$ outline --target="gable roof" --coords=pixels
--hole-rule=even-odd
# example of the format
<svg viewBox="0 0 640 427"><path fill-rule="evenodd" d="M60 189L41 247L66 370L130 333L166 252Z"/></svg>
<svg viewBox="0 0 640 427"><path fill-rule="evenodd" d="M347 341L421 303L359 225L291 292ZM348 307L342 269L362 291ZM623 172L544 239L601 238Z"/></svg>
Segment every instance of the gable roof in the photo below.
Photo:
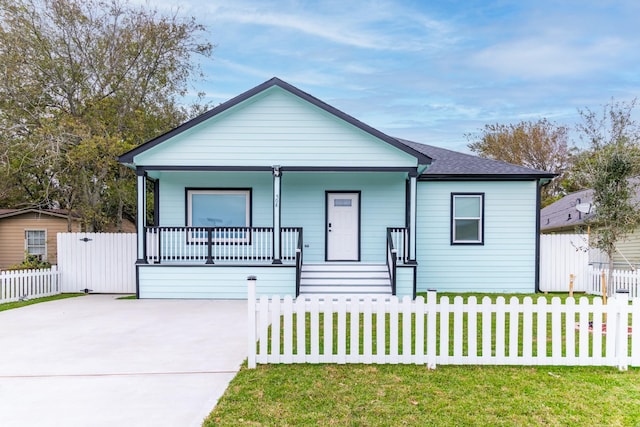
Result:
<svg viewBox="0 0 640 427"><path fill-rule="evenodd" d="M79 219L78 216L72 213L70 214L68 210L62 209L42 209L28 208L26 209L0 209L0 219L29 213L35 213L40 215L44 215L66 219L70 217L73 219Z"/></svg>
<svg viewBox="0 0 640 427"><path fill-rule="evenodd" d="M371 135L417 158L419 163L424 165L432 163L429 156L366 124L307 93L273 76L273 78L239 95L224 103L162 135L143 144L118 157L119 162L133 165L135 156L144 152L178 135L211 118L220 114L245 101L275 86L280 88L300 98L350 124Z"/></svg>
<svg viewBox="0 0 640 427"><path fill-rule="evenodd" d="M419 143L398 138L398 141L422 153L431 158L432 162L426 171L419 178L426 180L463 178L468 179L474 178L485 179L489 178L500 179L516 178L527 179L554 178L556 174L511 164L504 162L475 156L429 145Z"/></svg>

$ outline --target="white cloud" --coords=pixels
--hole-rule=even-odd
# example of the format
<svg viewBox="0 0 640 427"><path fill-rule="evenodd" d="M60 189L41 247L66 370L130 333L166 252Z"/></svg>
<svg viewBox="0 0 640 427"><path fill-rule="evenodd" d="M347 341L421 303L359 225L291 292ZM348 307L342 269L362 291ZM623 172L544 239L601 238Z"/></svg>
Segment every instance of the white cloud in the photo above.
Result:
<svg viewBox="0 0 640 427"><path fill-rule="evenodd" d="M442 47L451 32L446 24L414 11L403 10L396 4L350 2L341 4L341 12L324 7L322 2L315 11L300 7L290 7L287 13L275 8L265 8L262 2L236 2L231 4L215 4L210 6L210 16L214 22L273 27L290 30L342 45L365 49L396 51L418 51L428 48ZM407 33L408 27L413 32Z"/></svg>
<svg viewBox="0 0 640 427"><path fill-rule="evenodd" d="M611 68L612 62L618 58L622 59L629 46L626 41L618 37L603 37L595 40L581 39L575 36L571 37L556 30L540 36L522 38L517 40L496 44L481 50L470 58L472 65L490 70L502 76L519 77L529 79L563 77L568 76L575 77L589 74L602 69Z"/></svg>

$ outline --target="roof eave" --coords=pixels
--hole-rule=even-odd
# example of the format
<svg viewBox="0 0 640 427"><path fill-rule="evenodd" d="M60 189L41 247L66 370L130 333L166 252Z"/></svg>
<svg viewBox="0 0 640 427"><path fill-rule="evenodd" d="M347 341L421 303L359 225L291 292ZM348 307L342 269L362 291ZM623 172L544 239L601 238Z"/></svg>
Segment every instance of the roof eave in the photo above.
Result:
<svg viewBox="0 0 640 427"><path fill-rule="evenodd" d="M52 212L46 210L34 209L31 208L27 209L18 209L11 212L3 213L5 214L0 214L0 219L21 215L28 213L35 213L65 219L72 218L70 219L75 220L80 219L68 213L67 214Z"/></svg>
<svg viewBox="0 0 640 427"><path fill-rule="evenodd" d="M555 174L429 174L427 173L420 176L418 180L423 181L452 180L529 180L550 179L556 176Z"/></svg>

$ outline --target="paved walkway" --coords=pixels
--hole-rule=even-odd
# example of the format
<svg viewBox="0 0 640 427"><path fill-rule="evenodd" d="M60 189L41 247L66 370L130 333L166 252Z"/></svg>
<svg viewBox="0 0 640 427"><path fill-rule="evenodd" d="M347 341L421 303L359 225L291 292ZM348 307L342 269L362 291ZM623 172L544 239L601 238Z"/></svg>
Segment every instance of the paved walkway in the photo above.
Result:
<svg viewBox="0 0 640 427"><path fill-rule="evenodd" d="M246 357L246 301L176 300L117 300L115 296L89 295L0 312L0 427L53 426L199 426L220 397Z"/></svg>

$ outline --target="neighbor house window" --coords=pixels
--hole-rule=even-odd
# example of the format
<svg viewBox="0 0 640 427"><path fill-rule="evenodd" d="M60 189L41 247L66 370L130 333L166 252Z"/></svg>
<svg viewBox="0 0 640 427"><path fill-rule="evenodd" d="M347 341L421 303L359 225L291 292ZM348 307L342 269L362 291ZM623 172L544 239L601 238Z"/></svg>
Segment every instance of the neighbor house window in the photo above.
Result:
<svg viewBox="0 0 640 427"><path fill-rule="evenodd" d="M46 230L25 230L25 247L27 255L36 255L39 259L46 260Z"/></svg>
<svg viewBox="0 0 640 427"><path fill-rule="evenodd" d="M251 226L251 189L229 189L199 190L187 190L187 227L217 227L232 228L236 230L220 230L215 232L213 236L216 242L243 242L250 233L236 229ZM197 240L204 239L204 234L199 233ZM193 235L191 240L195 239Z"/></svg>
<svg viewBox="0 0 640 427"><path fill-rule="evenodd" d="M483 232L484 194L452 193L451 220L451 244L483 244Z"/></svg>

